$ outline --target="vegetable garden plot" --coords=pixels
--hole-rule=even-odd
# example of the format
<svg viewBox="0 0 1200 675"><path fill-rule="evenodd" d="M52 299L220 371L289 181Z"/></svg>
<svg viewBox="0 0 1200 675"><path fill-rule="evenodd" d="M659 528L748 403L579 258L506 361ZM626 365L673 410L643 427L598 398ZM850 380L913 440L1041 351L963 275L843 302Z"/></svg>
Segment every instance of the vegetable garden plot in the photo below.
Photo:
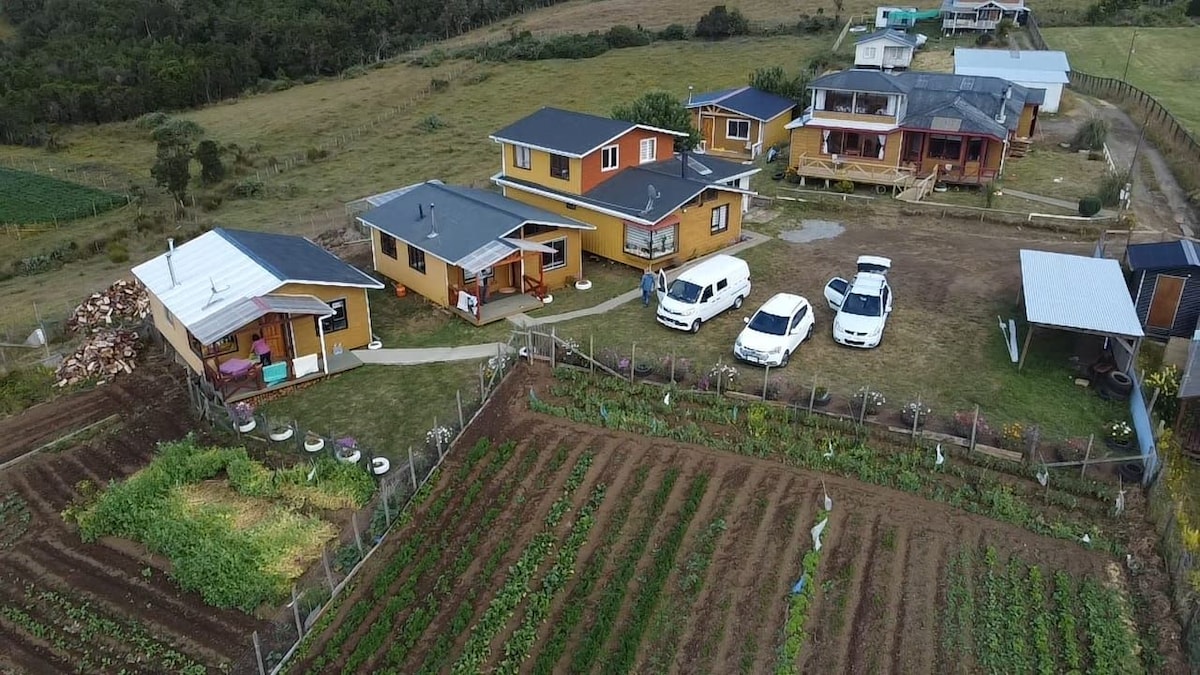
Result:
<svg viewBox="0 0 1200 675"><path fill-rule="evenodd" d="M874 668L896 672L935 672L957 643L941 644L946 570L964 544L997 550L996 578L1012 588L1034 588L1028 565L1007 563L1013 554L1078 580L1102 580L1112 559L1103 551L1093 551L910 494L783 465L779 461L684 445L664 437L605 429L530 412L529 387L546 383L517 372L462 437L478 444L457 449L355 583L326 614L288 672L432 673L437 672L842 672ZM967 648L974 649L980 617L981 562L962 566L969 603L955 604ZM1059 624L1048 585L1042 606L1031 591L1023 615L1033 627L1047 627L1039 612ZM820 555L814 555L810 529L822 519L824 489L833 501ZM1033 634L1023 652L1032 671L1044 656ZM1097 618L1123 615L1111 605L1098 604ZM1109 652L1133 644L1114 635ZM790 593L805 573L807 593Z"/></svg>
<svg viewBox="0 0 1200 675"><path fill-rule="evenodd" d="M79 184L31 173L0 168L0 223L11 224L28 224L70 220L93 216L125 203L125 197Z"/></svg>

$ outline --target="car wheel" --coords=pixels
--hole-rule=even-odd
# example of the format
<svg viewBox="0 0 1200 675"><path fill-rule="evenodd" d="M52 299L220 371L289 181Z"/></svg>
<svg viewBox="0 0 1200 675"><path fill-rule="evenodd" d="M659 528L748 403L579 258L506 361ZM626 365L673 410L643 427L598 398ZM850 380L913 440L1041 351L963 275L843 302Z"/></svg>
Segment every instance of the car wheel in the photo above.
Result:
<svg viewBox="0 0 1200 675"><path fill-rule="evenodd" d="M814 324L810 324L810 325L809 329L808 329L804 339L808 340L812 337L814 330L815 326L815 322Z"/></svg>
<svg viewBox="0 0 1200 675"><path fill-rule="evenodd" d="M779 367L786 367L790 360L790 352L784 351L782 355Z"/></svg>
<svg viewBox="0 0 1200 675"><path fill-rule="evenodd" d="M692 324L690 328L690 332L694 334L698 332L701 325L701 321L697 318Z"/></svg>
<svg viewBox="0 0 1200 675"><path fill-rule="evenodd" d="M737 296L734 301L733 306L736 309L740 309L743 304L743 296Z"/></svg>

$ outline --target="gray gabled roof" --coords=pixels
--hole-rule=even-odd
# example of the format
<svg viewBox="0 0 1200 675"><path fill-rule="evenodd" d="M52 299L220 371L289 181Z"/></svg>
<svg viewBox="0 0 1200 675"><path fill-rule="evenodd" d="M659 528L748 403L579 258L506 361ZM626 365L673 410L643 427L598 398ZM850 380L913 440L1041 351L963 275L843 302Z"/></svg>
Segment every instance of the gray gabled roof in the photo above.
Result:
<svg viewBox="0 0 1200 675"><path fill-rule="evenodd" d="M887 40L916 49L918 45L917 37L900 31L889 29L882 29L873 32L855 41L856 45L879 40Z"/></svg>
<svg viewBox="0 0 1200 675"><path fill-rule="evenodd" d="M217 228L214 231L257 263L283 281L298 283L307 282L375 288L382 288L382 284L306 238L285 234Z"/></svg>
<svg viewBox="0 0 1200 675"><path fill-rule="evenodd" d="M436 180L418 184L358 217L363 223L456 266L482 248L501 240L525 224L530 222L575 229L595 229L585 223L505 197L492 191L445 184Z"/></svg>
<svg viewBox="0 0 1200 675"><path fill-rule="evenodd" d="M550 107L543 108L505 127L489 136L491 140L527 146L571 157L583 157L636 128L646 129L677 136L686 136L681 133L609 118Z"/></svg>
<svg viewBox="0 0 1200 675"><path fill-rule="evenodd" d="M809 85L810 89L825 89L888 94L907 94L909 89L897 74L886 73L878 70L864 69L849 69L824 75L812 81Z"/></svg>
<svg viewBox="0 0 1200 675"><path fill-rule="evenodd" d="M719 106L730 111L739 113L760 121L768 121L791 110L796 106L796 101L747 86L738 88L696 94L691 97L687 107L693 109L709 105Z"/></svg>

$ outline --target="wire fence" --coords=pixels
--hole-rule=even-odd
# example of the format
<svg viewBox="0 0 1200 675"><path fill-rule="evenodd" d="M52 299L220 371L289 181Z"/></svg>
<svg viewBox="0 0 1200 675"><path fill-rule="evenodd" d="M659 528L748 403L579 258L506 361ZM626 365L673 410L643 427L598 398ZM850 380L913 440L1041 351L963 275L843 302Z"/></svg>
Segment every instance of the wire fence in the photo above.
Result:
<svg viewBox="0 0 1200 675"><path fill-rule="evenodd" d="M943 443L1038 469L1077 472L1080 477L1117 478L1127 483L1142 482L1156 461L1152 453L1144 457L1134 425L1118 418L1090 435L1072 437L1051 435L1033 420L992 425L990 411L979 405L936 411L920 394L892 399L886 381L865 382L859 387L841 387L817 374L801 374L793 364L780 374L780 368L751 368L729 361L705 362L677 352L651 351L634 342L620 348L608 343L598 348L592 336L583 341L558 334L557 328L535 329L519 332L523 355L556 366L574 367L619 378L720 395L732 398L794 408L799 412L842 418L862 428L871 427L918 441ZM1095 395L1124 402L1133 410L1133 382L1114 374L1114 365L1102 360L1080 367L1079 376L1096 394L1080 390L1080 395ZM1154 408L1156 395L1151 393L1145 416Z"/></svg>
<svg viewBox="0 0 1200 675"><path fill-rule="evenodd" d="M11 319L0 324L0 374L36 365L53 366L60 357L62 344L70 338L67 326L69 318L76 308L76 304L64 301L60 303L31 303L28 310L19 312L28 319ZM18 307L9 307L9 316L18 315Z"/></svg>
<svg viewBox="0 0 1200 675"><path fill-rule="evenodd" d="M318 561L292 585L290 602L267 622L267 626L248 637L252 645L230 665L232 673L257 673L261 675L279 672L326 610L335 607L371 555L384 543L394 524L401 520L413 496L434 477L437 468L454 452L456 441L498 388L516 361L510 354L502 352L481 365L478 391L457 391L454 408L432 419L430 428L423 439L404 450L397 448L370 448L339 430L311 428L298 420L273 418L249 406L225 405L206 382L197 376L188 377L189 396L194 414L220 434L233 434L240 443L262 445L285 456L285 462L312 462L321 456L358 465L375 479L379 490L367 505L351 513L347 525L338 540L323 547Z"/></svg>

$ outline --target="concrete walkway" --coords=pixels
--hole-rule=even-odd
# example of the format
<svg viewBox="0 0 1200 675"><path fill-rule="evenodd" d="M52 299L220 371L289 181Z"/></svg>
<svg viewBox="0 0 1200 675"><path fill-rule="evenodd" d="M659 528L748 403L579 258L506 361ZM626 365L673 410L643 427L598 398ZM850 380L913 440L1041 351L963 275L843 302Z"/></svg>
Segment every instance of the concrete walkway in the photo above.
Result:
<svg viewBox="0 0 1200 675"><path fill-rule="evenodd" d="M1045 204L1072 211L1077 211L1079 203L1025 192L1005 187L1003 193L1029 201ZM1116 213L1108 209L1102 209L1098 215L1105 216L1112 216Z"/></svg>
<svg viewBox="0 0 1200 675"><path fill-rule="evenodd" d="M468 346L421 348L399 348L371 350L357 350L353 352L364 364L385 365L412 365L471 360L483 360L511 350L506 343L488 343Z"/></svg>
<svg viewBox="0 0 1200 675"><path fill-rule="evenodd" d="M365 364L386 365L416 365L433 363L487 359L512 349L506 343L488 343L484 344L452 347L412 348L387 348L375 350L355 350L351 352ZM563 322L578 318L602 314L629 302L640 298L640 289L635 289L591 307L550 316L534 318L522 313L507 319L520 328ZM715 255L721 254L732 255L768 241L770 237L754 232L744 231L745 240L712 255L694 260L668 273L668 279L674 279L683 271Z"/></svg>
<svg viewBox="0 0 1200 675"><path fill-rule="evenodd" d="M517 314L507 319L521 329L540 325L553 324L605 313L627 303L641 298L641 290L636 288L591 307L544 317L531 317L526 314ZM684 271L716 255L733 255L768 241L770 237L759 233L744 231L745 240L711 255L695 259L676 269L668 272L668 280L672 280Z"/></svg>

